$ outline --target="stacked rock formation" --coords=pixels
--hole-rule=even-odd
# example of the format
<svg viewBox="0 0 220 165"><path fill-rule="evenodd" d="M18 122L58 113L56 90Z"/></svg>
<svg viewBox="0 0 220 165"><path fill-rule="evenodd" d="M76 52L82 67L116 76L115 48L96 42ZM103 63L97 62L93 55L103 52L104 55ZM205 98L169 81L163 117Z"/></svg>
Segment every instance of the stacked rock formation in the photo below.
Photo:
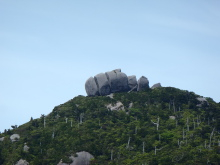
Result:
<svg viewBox="0 0 220 165"><path fill-rule="evenodd" d="M127 92L131 90L134 91L140 91L149 88L149 82L147 78L143 76L137 81L136 76L132 75L133 76L127 76L125 73L121 72L121 69L115 69L115 70L104 73L97 74L97 75L88 79L85 84L85 88L88 96L94 96L99 95L103 96L108 95L111 93L122 92Z"/></svg>

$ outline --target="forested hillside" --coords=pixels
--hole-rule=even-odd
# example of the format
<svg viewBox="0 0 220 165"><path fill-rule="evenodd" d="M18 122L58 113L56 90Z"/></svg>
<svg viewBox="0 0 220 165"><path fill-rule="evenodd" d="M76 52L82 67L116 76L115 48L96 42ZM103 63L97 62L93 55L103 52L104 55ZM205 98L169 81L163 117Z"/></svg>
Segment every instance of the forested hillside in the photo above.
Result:
<svg viewBox="0 0 220 165"><path fill-rule="evenodd" d="M149 89L140 92L120 93L116 93L112 96L100 96L90 97L78 96L54 108L50 114L44 115L37 119L30 119L30 121L20 126L0 134L0 164L5 165L16 164L20 159L24 159L31 165L57 165L62 158L63 163L71 164L73 162L69 158L71 155L77 157L77 152L84 151L88 152L95 157L91 159L90 164L95 165L132 165L183 164L189 165L190 164L219 164L220 160L220 103L216 103L210 98L203 98L195 93L170 87L160 87L162 88ZM12 142L10 138L12 134L17 134L21 137L16 139Z"/></svg>

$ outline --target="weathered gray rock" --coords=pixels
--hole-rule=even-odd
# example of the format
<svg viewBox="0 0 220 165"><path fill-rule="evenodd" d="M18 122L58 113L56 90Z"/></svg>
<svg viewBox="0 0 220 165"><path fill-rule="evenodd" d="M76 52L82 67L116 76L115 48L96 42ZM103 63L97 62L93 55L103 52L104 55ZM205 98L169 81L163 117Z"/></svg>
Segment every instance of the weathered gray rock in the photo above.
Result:
<svg viewBox="0 0 220 165"><path fill-rule="evenodd" d="M177 118L174 116L169 116L169 119L175 120Z"/></svg>
<svg viewBox="0 0 220 165"><path fill-rule="evenodd" d="M138 80L138 84L137 91L139 91L149 88L149 83L148 79L144 76L140 77L140 79Z"/></svg>
<svg viewBox="0 0 220 165"><path fill-rule="evenodd" d="M126 74L121 72L121 71L122 70L119 69L115 70L108 72L105 73L109 83L111 90L112 93L119 92L127 91L129 90L128 83L128 79Z"/></svg>
<svg viewBox="0 0 220 165"><path fill-rule="evenodd" d="M133 89L133 90L131 91L136 91L137 89L137 80L135 75L131 75L133 76L128 76L128 85L130 89ZM136 88L134 89L132 88Z"/></svg>
<svg viewBox="0 0 220 165"><path fill-rule="evenodd" d="M150 88L152 89L162 87L160 83L157 83L155 84Z"/></svg>
<svg viewBox="0 0 220 165"><path fill-rule="evenodd" d="M21 159L14 165L29 165L29 163L25 160Z"/></svg>
<svg viewBox="0 0 220 165"><path fill-rule="evenodd" d="M114 94L112 93L108 95L105 97L109 97L113 99L114 98Z"/></svg>
<svg viewBox="0 0 220 165"><path fill-rule="evenodd" d="M101 96L109 95L111 92L110 86L107 78L105 74L103 73L99 73L101 74L97 74L94 78L98 87L99 93Z"/></svg>
<svg viewBox="0 0 220 165"><path fill-rule="evenodd" d="M200 97L197 98L197 100L201 103L196 105L199 107L202 107L204 105L209 105L209 104L206 98Z"/></svg>
<svg viewBox="0 0 220 165"><path fill-rule="evenodd" d="M23 151L28 152L30 147L29 148L25 142L23 149Z"/></svg>
<svg viewBox="0 0 220 165"><path fill-rule="evenodd" d="M4 137L2 137L1 139L0 137L0 141L4 141Z"/></svg>
<svg viewBox="0 0 220 165"><path fill-rule="evenodd" d="M113 105L114 104L110 104L106 106L106 107L112 111L117 110L124 110L124 105L120 102L118 101L117 103Z"/></svg>
<svg viewBox="0 0 220 165"><path fill-rule="evenodd" d="M14 134L10 136L11 141L14 142L19 140L20 139L20 135L18 134Z"/></svg>
<svg viewBox="0 0 220 165"><path fill-rule="evenodd" d="M88 165L90 164L90 160L95 158L94 157L94 156L89 153L89 152L82 151L80 152L75 153L77 154L77 157L71 156L70 158L73 162L69 165Z"/></svg>
<svg viewBox="0 0 220 165"><path fill-rule="evenodd" d="M98 87L94 78L92 77L91 77L86 81L85 86L86 92L88 96L92 96L99 95L99 92Z"/></svg>
<svg viewBox="0 0 220 165"><path fill-rule="evenodd" d="M116 72L118 81L118 86L117 84L118 90L118 92L125 92L129 90L128 82L128 78L126 74L122 72Z"/></svg>

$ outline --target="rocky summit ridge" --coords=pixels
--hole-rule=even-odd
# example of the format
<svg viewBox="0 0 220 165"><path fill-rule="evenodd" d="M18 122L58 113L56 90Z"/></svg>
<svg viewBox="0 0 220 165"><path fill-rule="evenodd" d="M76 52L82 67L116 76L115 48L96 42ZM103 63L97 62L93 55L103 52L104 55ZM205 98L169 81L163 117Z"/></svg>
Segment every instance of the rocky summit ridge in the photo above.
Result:
<svg viewBox="0 0 220 165"><path fill-rule="evenodd" d="M116 69L111 71L103 73L100 73L93 77L91 77L86 81L85 85L85 89L88 96L99 96L99 95L103 96L108 95L111 93L121 92L138 91L144 90L149 88L149 81L145 76L141 76L137 82L137 80L135 75L129 76L128 77L125 73L121 72L121 69ZM159 83L155 84L150 88L152 88L161 87L161 84Z"/></svg>

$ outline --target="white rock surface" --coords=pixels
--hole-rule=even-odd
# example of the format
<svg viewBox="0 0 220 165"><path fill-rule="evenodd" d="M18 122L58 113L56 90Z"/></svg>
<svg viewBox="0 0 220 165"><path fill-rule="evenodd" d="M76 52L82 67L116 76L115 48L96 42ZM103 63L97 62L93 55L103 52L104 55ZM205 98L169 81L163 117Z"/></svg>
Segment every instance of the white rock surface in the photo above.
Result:
<svg viewBox="0 0 220 165"><path fill-rule="evenodd" d="M94 156L89 153L89 152L82 151L80 152L75 153L77 154L77 157L71 156L70 158L73 162L69 165L88 165L90 164L90 160L95 158L94 157Z"/></svg>
<svg viewBox="0 0 220 165"><path fill-rule="evenodd" d="M175 120L177 118L174 116L169 116L169 119Z"/></svg>
<svg viewBox="0 0 220 165"><path fill-rule="evenodd" d="M28 152L30 147L29 148L25 142L23 149L23 151Z"/></svg>
<svg viewBox="0 0 220 165"><path fill-rule="evenodd" d="M29 163L25 160L21 159L14 165L29 165Z"/></svg>
<svg viewBox="0 0 220 165"><path fill-rule="evenodd" d="M10 136L11 141L14 142L19 140L20 139L20 135L18 134L14 134Z"/></svg>
<svg viewBox="0 0 220 165"><path fill-rule="evenodd" d="M124 110L124 106L121 102L117 102L115 105L109 104L106 106L107 108L113 111L114 110Z"/></svg>

